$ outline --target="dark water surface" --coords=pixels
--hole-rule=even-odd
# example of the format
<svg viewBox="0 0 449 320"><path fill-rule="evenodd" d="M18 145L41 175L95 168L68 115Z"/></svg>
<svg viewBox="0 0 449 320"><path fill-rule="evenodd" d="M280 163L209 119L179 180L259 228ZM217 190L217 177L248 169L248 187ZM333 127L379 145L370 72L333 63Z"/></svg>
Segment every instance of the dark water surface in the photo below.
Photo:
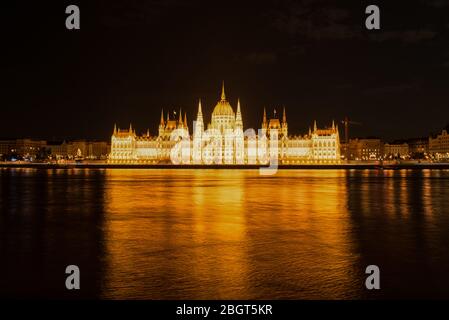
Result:
<svg viewBox="0 0 449 320"><path fill-rule="evenodd" d="M283 170L272 176L259 176L257 170L106 170L72 169L68 170L0 169L0 297L26 297L168 299L333 299L380 298L449 298L449 171L437 170L431 171ZM375 292L364 289L365 269L368 264L377 264L381 271L381 289ZM79 265L81 272L81 291L65 290L65 267L71 264Z"/></svg>

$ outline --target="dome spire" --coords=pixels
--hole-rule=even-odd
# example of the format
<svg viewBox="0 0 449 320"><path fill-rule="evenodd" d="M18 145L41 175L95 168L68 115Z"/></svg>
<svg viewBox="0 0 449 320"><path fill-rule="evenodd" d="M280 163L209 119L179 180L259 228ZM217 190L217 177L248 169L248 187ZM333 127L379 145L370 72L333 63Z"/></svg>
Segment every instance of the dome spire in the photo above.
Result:
<svg viewBox="0 0 449 320"><path fill-rule="evenodd" d="M223 79L222 85L221 100L226 100L225 91L224 85L224 81Z"/></svg>
<svg viewBox="0 0 449 320"><path fill-rule="evenodd" d="M235 115L234 111L229 103L226 99L225 91L224 86L224 80L222 86L221 98L216 105L212 113L212 122L214 122L215 117L218 116L230 116L235 117Z"/></svg>

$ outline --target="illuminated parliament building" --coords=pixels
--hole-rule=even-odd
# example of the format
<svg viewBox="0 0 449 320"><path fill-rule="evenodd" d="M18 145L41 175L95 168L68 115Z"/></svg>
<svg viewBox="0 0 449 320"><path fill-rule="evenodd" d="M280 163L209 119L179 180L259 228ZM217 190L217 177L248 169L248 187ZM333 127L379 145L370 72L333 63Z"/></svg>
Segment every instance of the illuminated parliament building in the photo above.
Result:
<svg viewBox="0 0 449 320"><path fill-rule="evenodd" d="M236 164L240 165L249 164L267 164L274 159L280 164L292 164L315 163L327 164L340 162L340 146L338 126L333 123L329 128L318 129L315 120L313 128L309 128L308 134L302 135L289 135L285 107L281 119L276 118L268 119L264 108L262 124L258 130L250 129L244 130L240 101L237 101L236 112L226 99L225 90L223 85L220 99L213 110L210 123L205 127L201 102L199 100L196 121L193 122L193 128L189 128L186 114L180 113L174 118L169 115L165 118L162 111L157 137L150 135L149 131L143 135L137 135L135 129L130 125L129 129L119 129L115 125L111 139L111 152L108 159L108 163L124 164L128 163L145 164L169 163L178 164Z"/></svg>

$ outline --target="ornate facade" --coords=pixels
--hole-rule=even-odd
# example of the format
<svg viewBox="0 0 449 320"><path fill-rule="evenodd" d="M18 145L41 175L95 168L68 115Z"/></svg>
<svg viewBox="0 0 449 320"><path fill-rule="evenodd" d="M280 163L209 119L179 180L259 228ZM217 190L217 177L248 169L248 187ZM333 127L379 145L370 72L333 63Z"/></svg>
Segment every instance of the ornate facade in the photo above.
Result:
<svg viewBox="0 0 449 320"><path fill-rule="evenodd" d="M309 128L308 134L300 136L289 136L286 113L284 107L282 120L275 117L268 120L264 109L261 127L257 132L253 129L244 130L240 103L238 99L236 113L227 100L223 85L220 99L213 110L210 123L205 126L201 101L199 101L196 121L193 122L193 132L189 128L186 114L179 113L178 119L171 119L169 113L165 119L162 112L157 136L151 136L148 131L145 135L137 135L131 124L128 130L118 129L115 125L111 140L111 152L108 159L109 163L144 163L205 164L266 164L276 161L280 164L323 163L340 163L340 145L338 128L333 122L331 127L324 129L318 129L315 121L313 129Z"/></svg>

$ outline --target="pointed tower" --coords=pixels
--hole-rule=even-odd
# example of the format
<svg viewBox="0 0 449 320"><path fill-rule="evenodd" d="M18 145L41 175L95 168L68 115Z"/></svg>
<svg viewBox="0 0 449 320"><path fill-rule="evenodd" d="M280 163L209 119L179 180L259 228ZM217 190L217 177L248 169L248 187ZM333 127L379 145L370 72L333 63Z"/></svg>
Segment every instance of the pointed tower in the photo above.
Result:
<svg viewBox="0 0 449 320"><path fill-rule="evenodd" d="M186 132L189 137L189 131L187 119L187 112L185 112L184 115L183 125L184 129L188 132Z"/></svg>
<svg viewBox="0 0 449 320"><path fill-rule="evenodd" d="M120 145L115 142L118 140L117 133L117 127L115 123L114 125L113 133L111 137L111 142L110 147L111 145L110 153L108 157L108 162L111 161L113 162L114 161L118 151L120 150ZM65 140L63 143L65 144Z"/></svg>
<svg viewBox="0 0 449 320"><path fill-rule="evenodd" d="M237 109L235 123L234 137L235 139L235 149L233 163L238 164L244 164L244 142L243 125L241 112L240 101L238 98L237 105Z"/></svg>
<svg viewBox="0 0 449 320"><path fill-rule="evenodd" d="M263 113L263 118L262 125L262 129L266 130L267 128L267 118L266 113L266 109L264 106Z"/></svg>
<svg viewBox="0 0 449 320"><path fill-rule="evenodd" d="M160 137L162 137L164 135L165 123L163 113L163 108L161 111L161 117L159 126L158 135Z"/></svg>
<svg viewBox="0 0 449 320"><path fill-rule="evenodd" d="M288 136L288 127L286 115L286 110L284 105L283 110L283 116L282 120L281 129L282 136L283 138L287 138Z"/></svg>
<svg viewBox="0 0 449 320"><path fill-rule="evenodd" d="M266 109L264 106L263 111L263 118L261 126L261 134L262 136L267 134L268 123L267 120Z"/></svg>
<svg viewBox="0 0 449 320"><path fill-rule="evenodd" d="M163 109L161 109L161 115L160 122L160 126L164 126L165 122L164 123Z"/></svg>
<svg viewBox="0 0 449 320"><path fill-rule="evenodd" d="M243 128L242 118L240 105L240 101L238 98L237 105L237 109L235 121L235 126L236 128L240 128L244 129Z"/></svg>
<svg viewBox="0 0 449 320"><path fill-rule="evenodd" d="M194 121L193 136L193 153L192 155L194 164L201 164L202 162L202 139L204 128L203 116L202 113L201 101L199 98L198 107L197 119L195 123Z"/></svg>
<svg viewBox="0 0 449 320"><path fill-rule="evenodd" d="M203 119L202 110L201 99L199 99L198 105L197 122L200 122L203 126Z"/></svg>
<svg viewBox="0 0 449 320"><path fill-rule="evenodd" d="M339 131L338 124L337 124L335 129L336 139L336 158L339 162L341 158L341 146L340 142Z"/></svg>
<svg viewBox="0 0 449 320"><path fill-rule="evenodd" d="M338 154L340 157L340 144L339 129L338 125L337 123L335 130L336 137L337 139Z"/></svg>
<svg viewBox="0 0 449 320"><path fill-rule="evenodd" d="M222 101L226 100L225 89L224 82L223 80L222 85L221 99Z"/></svg>
<svg viewBox="0 0 449 320"><path fill-rule="evenodd" d="M315 119L314 124L314 133L316 133L317 129L317 123Z"/></svg>
<svg viewBox="0 0 449 320"><path fill-rule="evenodd" d="M332 122L332 131L335 131L335 123L333 119Z"/></svg>
<svg viewBox="0 0 449 320"><path fill-rule="evenodd" d="M134 133L133 132L132 125L130 122L129 133L130 134Z"/></svg>

